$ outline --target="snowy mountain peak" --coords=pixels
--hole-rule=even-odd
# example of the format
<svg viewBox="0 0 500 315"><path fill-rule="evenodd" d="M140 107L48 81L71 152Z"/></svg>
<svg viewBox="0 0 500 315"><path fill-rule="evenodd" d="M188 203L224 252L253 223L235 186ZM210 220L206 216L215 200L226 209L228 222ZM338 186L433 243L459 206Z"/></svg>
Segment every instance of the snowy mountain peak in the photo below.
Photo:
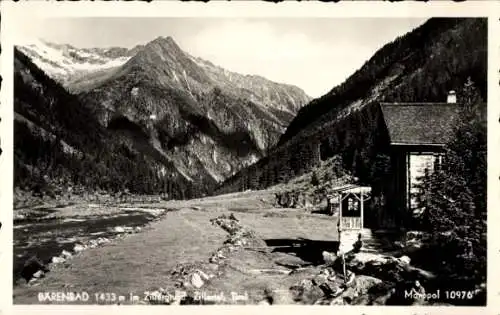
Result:
<svg viewBox="0 0 500 315"><path fill-rule="evenodd" d="M99 71L114 68L122 65L130 59L132 55L128 49L115 47L109 48L76 48L67 44L59 44L51 43L42 39L38 39L22 46L17 46L18 49L31 58L34 63L50 76L64 84L71 78L72 78Z"/></svg>
<svg viewBox="0 0 500 315"><path fill-rule="evenodd" d="M311 99L302 90L294 86L273 82L257 75L242 74L230 71L201 58L195 57L182 50L171 36L159 36L145 45L139 45L131 49L119 47L99 48L77 48L68 44L57 44L39 39L17 48L31 59L35 64L51 77L73 92L80 92L109 78L115 70L122 66L129 68L143 69L159 83L165 86L174 86L193 93L193 89L206 92L212 90L215 85L234 97L242 97L262 106L284 111L292 115Z"/></svg>

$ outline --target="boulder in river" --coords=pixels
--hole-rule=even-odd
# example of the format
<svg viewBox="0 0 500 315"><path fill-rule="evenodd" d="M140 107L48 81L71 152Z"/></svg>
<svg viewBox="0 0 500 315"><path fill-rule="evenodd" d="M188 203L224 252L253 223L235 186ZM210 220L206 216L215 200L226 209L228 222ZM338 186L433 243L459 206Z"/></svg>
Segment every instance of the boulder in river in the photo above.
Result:
<svg viewBox="0 0 500 315"><path fill-rule="evenodd" d="M66 259L62 257L55 256L51 258L53 259L50 261L54 264L62 263L66 261Z"/></svg>
<svg viewBox="0 0 500 315"><path fill-rule="evenodd" d="M399 261L400 261L405 264L408 264L409 265L411 261L411 259L407 256L401 256L403 257L399 257Z"/></svg>
<svg viewBox="0 0 500 315"><path fill-rule="evenodd" d="M111 241L107 238L103 237L99 237L97 240L97 243L100 244L108 243Z"/></svg>
<svg viewBox="0 0 500 315"><path fill-rule="evenodd" d="M72 255L69 251L63 250L61 254L62 257L66 259L68 259L72 257Z"/></svg>
<svg viewBox="0 0 500 315"><path fill-rule="evenodd" d="M85 248L85 245L79 244L75 244L74 249L72 249L76 252L80 252L84 250L85 250L86 246Z"/></svg>
<svg viewBox="0 0 500 315"><path fill-rule="evenodd" d="M48 272L49 270L44 264L37 256L32 257L26 261L21 272L21 276L27 281L34 277L35 274L40 271L43 273Z"/></svg>
<svg viewBox="0 0 500 315"><path fill-rule="evenodd" d="M120 233L124 233L125 231L124 227L120 226L117 226L113 228L114 232Z"/></svg>
<svg viewBox="0 0 500 315"><path fill-rule="evenodd" d="M38 279L44 277L45 273L44 271L40 270L38 270L38 271L34 273L32 277Z"/></svg>

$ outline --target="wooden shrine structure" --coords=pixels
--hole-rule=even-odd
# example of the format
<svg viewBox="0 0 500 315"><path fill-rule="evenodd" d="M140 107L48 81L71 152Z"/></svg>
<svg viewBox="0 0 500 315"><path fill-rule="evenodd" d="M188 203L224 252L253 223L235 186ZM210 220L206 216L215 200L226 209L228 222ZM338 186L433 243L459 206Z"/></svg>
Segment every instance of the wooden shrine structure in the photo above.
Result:
<svg viewBox="0 0 500 315"><path fill-rule="evenodd" d="M370 199L371 187L365 186L360 186L352 184L343 186L333 189L328 197L330 199L337 199L335 203L331 203L331 205L338 206L339 210L338 212L339 216L339 231L348 230L359 230L363 229L365 225L364 220L364 202Z"/></svg>

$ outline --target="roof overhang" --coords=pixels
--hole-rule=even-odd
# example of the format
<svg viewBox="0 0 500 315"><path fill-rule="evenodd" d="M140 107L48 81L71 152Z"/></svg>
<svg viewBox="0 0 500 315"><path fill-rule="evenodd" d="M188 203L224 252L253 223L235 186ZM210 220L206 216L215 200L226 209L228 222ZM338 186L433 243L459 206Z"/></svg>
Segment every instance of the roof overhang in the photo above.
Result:
<svg viewBox="0 0 500 315"><path fill-rule="evenodd" d="M397 146L432 146L439 147L443 147L447 144L441 143L409 143L395 142L391 142L390 145Z"/></svg>
<svg viewBox="0 0 500 315"><path fill-rule="evenodd" d="M371 192L371 187L367 186L361 186L353 184L349 184L347 185L341 186L333 188L330 192L331 193L344 194L350 194L348 193L357 194L366 194Z"/></svg>

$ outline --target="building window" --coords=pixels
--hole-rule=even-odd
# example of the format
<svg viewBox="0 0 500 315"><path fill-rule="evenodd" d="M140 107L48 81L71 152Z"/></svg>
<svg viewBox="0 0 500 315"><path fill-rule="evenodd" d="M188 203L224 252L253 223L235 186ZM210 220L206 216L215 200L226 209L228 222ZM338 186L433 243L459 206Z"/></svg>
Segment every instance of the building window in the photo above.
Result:
<svg viewBox="0 0 500 315"><path fill-rule="evenodd" d="M408 207L412 212L417 211L420 207L420 203L423 191L422 190L422 182L425 176L433 172L437 166L435 161L439 162L439 157L435 154L431 152L413 152L409 154L407 169L408 170L407 185L407 189Z"/></svg>
<svg viewBox="0 0 500 315"><path fill-rule="evenodd" d="M438 171L442 169L444 160L444 153L436 153L434 156L434 171Z"/></svg>

